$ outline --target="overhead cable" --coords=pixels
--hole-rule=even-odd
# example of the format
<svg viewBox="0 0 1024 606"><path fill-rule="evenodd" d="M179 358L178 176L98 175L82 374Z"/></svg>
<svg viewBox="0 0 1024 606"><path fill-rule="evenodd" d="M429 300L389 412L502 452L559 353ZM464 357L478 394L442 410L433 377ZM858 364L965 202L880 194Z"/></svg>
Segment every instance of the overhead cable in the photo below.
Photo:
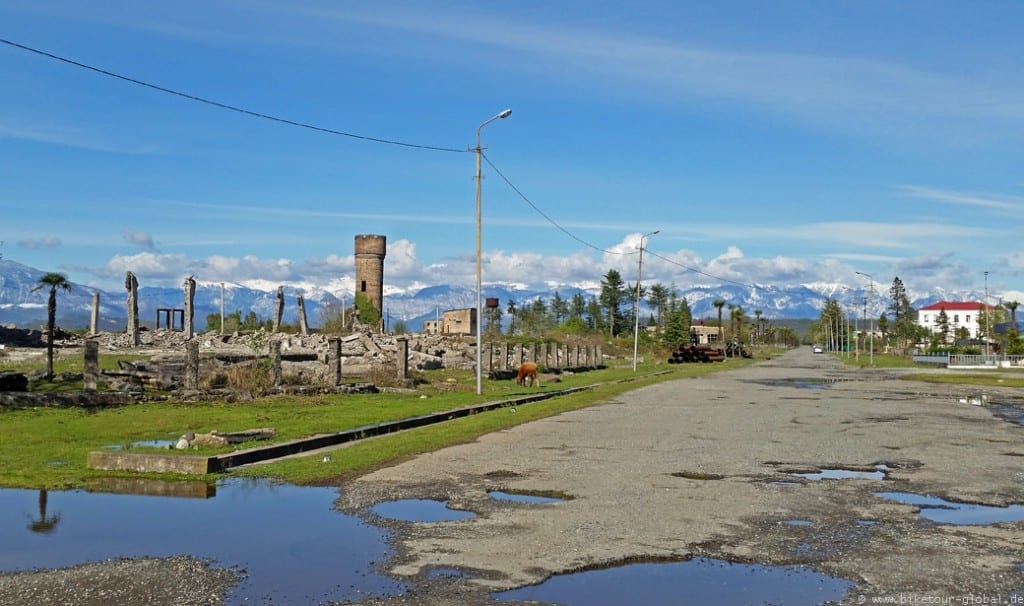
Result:
<svg viewBox="0 0 1024 606"><path fill-rule="evenodd" d="M350 133L295 120L280 117L220 102L130 77L8 40L0 38L0 43L48 58L110 77L172 95L227 110L267 120L320 132L373 142L404 147L446 152L465 153L470 150L411 143Z"/></svg>

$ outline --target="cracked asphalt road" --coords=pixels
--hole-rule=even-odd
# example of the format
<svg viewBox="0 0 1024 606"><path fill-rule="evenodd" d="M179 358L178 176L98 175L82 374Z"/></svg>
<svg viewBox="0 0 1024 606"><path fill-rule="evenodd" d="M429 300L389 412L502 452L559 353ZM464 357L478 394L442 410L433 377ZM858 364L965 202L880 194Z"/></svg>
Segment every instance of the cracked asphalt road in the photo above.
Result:
<svg viewBox="0 0 1024 606"><path fill-rule="evenodd" d="M957 402L978 389L899 380L895 370L849 369L831 357L801 347L764 363L694 379L683 379L635 390L607 403L518 426L365 475L345 484L337 508L366 516L374 503L393 499L434 498L479 515L459 522L415 523L373 519L395 531L396 558L385 566L387 572L411 584L410 596L378 599L371 604L486 604L491 592L541 582L551 575L631 561L708 557L760 564L806 564L819 571L857 583L843 602L862 603L873 597L908 596L965 604L965 596L998 596L1010 601L1024 589L1024 521L980 526L938 525L918 517L916 508L883 499L874 493L890 490L935 495L951 500L996 505L1024 502L1024 428L998 418L987 408ZM834 468L873 471L878 464L889 467L885 479L806 480L792 474ZM487 494L492 490L563 493L572 497L561 503L537 505L495 500ZM991 401L1020 397L1016 389L987 389ZM459 569L467 574L437 577L430 570Z"/></svg>

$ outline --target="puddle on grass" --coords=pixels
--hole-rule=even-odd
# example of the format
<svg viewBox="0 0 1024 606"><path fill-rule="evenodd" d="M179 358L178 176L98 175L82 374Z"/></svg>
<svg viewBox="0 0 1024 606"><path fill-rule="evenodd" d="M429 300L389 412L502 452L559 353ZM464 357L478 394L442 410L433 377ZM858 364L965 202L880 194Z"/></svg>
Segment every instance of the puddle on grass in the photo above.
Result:
<svg viewBox="0 0 1024 606"><path fill-rule="evenodd" d="M162 439L154 439L152 440L144 440L132 442L124 445L109 445L104 448L107 450L116 451L120 451L133 448L148 448L171 449L175 446L178 440Z"/></svg>
<svg viewBox="0 0 1024 606"><path fill-rule="evenodd" d="M405 499L401 500L381 502L370 509L373 513L382 517L405 522L432 522L455 521L467 519L475 517L474 512L450 509L445 502L429 499Z"/></svg>
<svg viewBox="0 0 1024 606"><path fill-rule="evenodd" d="M564 499L553 497L539 495L519 493L512 493L501 491L489 491L489 496L497 500L516 502L522 503L539 504L557 503L564 502Z"/></svg>
<svg viewBox="0 0 1024 606"><path fill-rule="evenodd" d="M919 507L919 515L938 524L959 525L987 525L1002 522L1011 522L1024 521L1024 505L1015 504L1003 507L948 501L939 497L901 492L879 492L874 495L890 500Z"/></svg>
<svg viewBox="0 0 1024 606"><path fill-rule="evenodd" d="M0 490L0 571L9 572L66 567L113 558L158 557L186 554L202 559L213 559L215 567L245 569L247 577L229 593L227 605L308 603L361 599L371 595L399 595L405 592L404 584L376 573L373 563L387 559L392 553L383 530L333 509L338 489L271 484L261 481L235 479L219 484L214 497L192 499L70 491Z"/></svg>
<svg viewBox="0 0 1024 606"><path fill-rule="evenodd" d="M592 606L629 604L633 606L670 604L678 605L731 604L750 604L754 595L757 603L796 605L818 605L829 600L838 601L855 586L854 582L821 574L805 566L767 566L752 564L738 564L704 557L682 562L631 564L552 577L540 584L492 594L493 598L503 601L525 601L563 604L567 606Z"/></svg>
<svg viewBox="0 0 1024 606"><path fill-rule="evenodd" d="M889 467L885 465L876 465L874 471L859 471L855 470L838 468L830 469L822 469L818 472L812 473L793 473L792 475L810 480L835 479L859 479L882 480L886 477Z"/></svg>
<svg viewBox="0 0 1024 606"><path fill-rule="evenodd" d="M784 524L790 526L812 526L813 522L809 520L799 519L784 520Z"/></svg>

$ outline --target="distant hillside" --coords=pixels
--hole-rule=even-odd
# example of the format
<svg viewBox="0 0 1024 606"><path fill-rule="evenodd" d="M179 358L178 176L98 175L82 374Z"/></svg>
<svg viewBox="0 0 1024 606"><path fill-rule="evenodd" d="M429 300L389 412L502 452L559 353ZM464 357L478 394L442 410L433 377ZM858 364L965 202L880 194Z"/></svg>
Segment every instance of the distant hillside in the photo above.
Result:
<svg viewBox="0 0 1024 606"><path fill-rule="evenodd" d="M781 286L769 285L746 286L727 284L713 286L699 285L680 289L680 295L687 299L695 318L717 318L714 300L722 299L731 305L741 305L751 318L756 310L761 310L765 318L774 321L817 318L827 298L835 298L852 315L863 317L866 292L838 283ZM446 310L476 306L475 288L450 285L433 285L428 287L407 291L389 287L384 306L385 321L390 329L401 320L410 331L421 331L423 321L434 319ZM25 328L38 328L46 324L47 289L33 290L46 272L8 260L0 260L0 323ZM252 311L261 319L272 319L276 303L276 288L202 282L197 285L195 319L198 329L204 329L208 315L219 315L223 296L225 314L240 310L244 315ZM106 292L74 283L71 292L58 294L58 324L68 330L88 327L94 292L100 295L100 330L122 330L127 324L126 291ZM296 295L303 294L308 322L315 327L322 324L324 312L340 307L343 300L351 305L352 292L329 291L324 287L307 284L302 286L284 285L285 301L284 322L294 324L298 319ZM503 312L511 299L519 305L538 299L551 300L556 290L563 299L569 299L578 291L589 297L599 294L573 287L524 289L509 285L489 285L484 290L484 297L498 297ZM139 315L144 325L155 326L158 308L183 308L184 289L139 285ZM951 300L982 299L980 294L936 289L930 293L911 294L915 308L943 299ZM889 300L876 292L867 311L871 317L879 317ZM648 315L654 312L643 302L642 313Z"/></svg>

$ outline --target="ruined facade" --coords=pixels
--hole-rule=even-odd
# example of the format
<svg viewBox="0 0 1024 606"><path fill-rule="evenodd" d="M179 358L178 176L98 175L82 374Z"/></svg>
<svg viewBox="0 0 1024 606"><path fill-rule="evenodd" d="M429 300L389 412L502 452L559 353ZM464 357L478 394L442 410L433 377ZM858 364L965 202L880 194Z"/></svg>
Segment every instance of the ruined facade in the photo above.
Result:
<svg viewBox="0 0 1024 606"><path fill-rule="evenodd" d="M386 254L386 237L381 235L374 235L364 234L355 236L355 266L356 280L355 291L356 295L363 294L375 307L377 311L383 314L383 279L384 261Z"/></svg>

